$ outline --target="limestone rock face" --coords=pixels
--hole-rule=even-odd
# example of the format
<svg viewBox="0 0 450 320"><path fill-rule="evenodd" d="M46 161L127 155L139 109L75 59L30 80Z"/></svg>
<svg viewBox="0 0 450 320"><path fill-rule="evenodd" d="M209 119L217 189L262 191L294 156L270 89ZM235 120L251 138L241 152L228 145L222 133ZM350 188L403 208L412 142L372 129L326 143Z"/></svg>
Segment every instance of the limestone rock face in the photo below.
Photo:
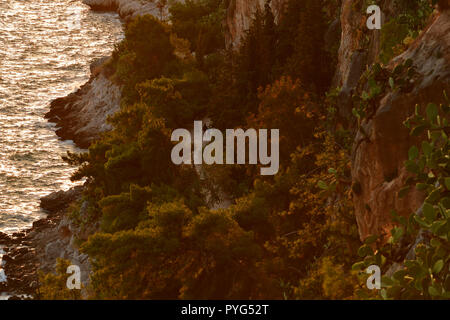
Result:
<svg viewBox="0 0 450 320"><path fill-rule="evenodd" d="M33 296L38 285L38 269L46 273L55 272L56 259L61 258L69 260L80 269L83 288L81 292L83 296L87 298L87 288L92 267L87 255L80 253L75 239L87 240L87 236L100 228L97 223L84 231L72 221L66 213L70 204L81 199L83 187L79 186L67 191L62 191L51 194L41 199L41 206L47 213L47 217L34 222L31 228L18 233L8 235L0 233L0 254L1 266L4 270L3 276L7 281L0 282L0 291L15 295L28 294ZM87 204L85 200L79 211L80 217L87 218Z"/></svg>
<svg viewBox="0 0 450 320"><path fill-rule="evenodd" d="M93 140L97 138L100 133L109 130L110 126L106 121L108 116L113 114L120 109L121 88L106 77L105 73L101 72L99 74L93 73L90 80L77 91L64 98L56 99L51 103L50 110L46 115L49 121L56 123L59 128L56 133L63 139L68 140L72 140L79 146L83 148L87 148Z"/></svg>
<svg viewBox="0 0 450 320"><path fill-rule="evenodd" d="M120 109L121 89L118 85L114 84L103 72L99 71L108 58L106 57L94 62L91 66L91 77L89 81L78 90L63 98L54 100L51 104L50 109L46 116L50 121L55 123L59 129L56 132L59 137L66 140L73 140L80 148L87 148L101 133L111 129L110 125L106 121L109 116L115 113ZM83 3L90 6L93 10L116 11L124 20L128 20L137 16L148 14L159 17L162 15L167 18L168 10L167 6L163 8L158 7L158 1L124 0L83 0Z"/></svg>
<svg viewBox="0 0 450 320"><path fill-rule="evenodd" d="M357 84L367 65L374 63L380 52L380 30L368 30L366 24L367 18L366 9L363 0L343 0L341 10L341 25L342 31L340 45L338 53L338 65L332 86L341 88L340 100L341 104L339 110L340 114L344 117L351 116L351 109L349 106L349 100L353 90ZM382 23L391 17L397 14L397 9L394 4L396 2L392 0L386 0L380 4ZM364 42L368 41L369 45L365 47Z"/></svg>
<svg viewBox="0 0 450 320"><path fill-rule="evenodd" d="M258 9L262 11L264 8L266 0L231 0L227 12L226 24L227 28L226 37L226 43L227 47L238 48L246 32L250 27L255 13ZM275 17L275 22L278 22L285 6L288 1L286 0L272 0L271 5L272 11Z"/></svg>
<svg viewBox="0 0 450 320"><path fill-rule="evenodd" d="M360 192L354 195L355 209L360 235L362 239L372 234L390 231L392 225L389 212L394 209L401 215L407 216L418 209L423 201L423 196L417 190L411 190L405 198L398 199L397 192L405 185L405 181L408 175L403 165L407 158L408 150L415 142L409 135L408 130L403 126L403 121L414 112L415 104L425 105L431 102L438 104L443 102L443 89L450 93L450 10L434 14L433 19L425 30L405 52L391 61L389 67L393 68L396 65L410 59L419 74L415 80L413 89L410 93L389 92L382 99L374 117L363 124L364 131L368 134L370 141L362 141L364 137L360 132L355 139L355 148L353 152L352 175L354 183L358 184Z"/></svg>

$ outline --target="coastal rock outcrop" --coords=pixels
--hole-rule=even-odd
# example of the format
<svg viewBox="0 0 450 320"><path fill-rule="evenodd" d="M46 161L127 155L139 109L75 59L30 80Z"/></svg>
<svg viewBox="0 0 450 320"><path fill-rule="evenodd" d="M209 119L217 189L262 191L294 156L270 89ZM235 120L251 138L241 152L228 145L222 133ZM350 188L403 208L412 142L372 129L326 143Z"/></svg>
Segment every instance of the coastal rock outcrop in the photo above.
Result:
<svg viewBox="0 0 450 320"><path fill-rule="evenodd" d="M105 62L105 59L100 59L91 66L91 72L93 72L89 81L78 90L66 97L53 100L50 106L50 111L46 114L46 118L55 123L59 128L55 133L64 140L73 140L80 148L87 148L93 140L97 138L99 134L112 128L107 122L107 118L119 110L120 106L121 92L121 88L110 80L103 71L96 73L92 71L97 68L101 68L101 64Z"/></svg>
<svg viewBox="0 0 450 320"><path fill-rule="evenodd" d="M366 9L363 0L343 0L341 9L340 22L342 28L340 44L338 52L338 64L332 86L341 88L339 100L340 100L339 112L342 117L349 117L351 114L350 99L353 91L367 66L375 62L380 52L380 30L368 30L366 24L367 18ZM395 5L395 1L388 0L381 3L381 19L383 23L397 14L398 9Z"/></svg>
<svg viewBox="0 0 450 320"><path fill-rule="evenodd" d="M364 138L360 132L356 137L352 158L352 179L361 189L361 193L354 195L356 215L361 239L366 238L370 234L387 232L392 226L390 211L394 209L400 214L407 215L417 210L423 202L423 196L413 189L404 199L398 199L397 193L403 186L408 175L404 167L409 148L416 142L409 136L408 130L403 126L403 121L410 115L416 104L438 103L442 102L444 89L450 92L449 73L450 64L449 51L449 0L439 1L439 12L435 12L427 27L403 54L393 59L389 65L391 69L410 58L418 74L413 86L413 90L407 93L390 92L382 98L373 118L363 123L364 131L368 133L370 142L359 142ZM367 2L362 0L342 0L340 19L341 34L336 72L332 86L341 88L338 100L338 112L344 118L351 118L353 108L351 99L361 77L368 67L378 60L381 50L381 39L382 35L380 30L369 30L366 25L367 18L366 9ZM226 37L227 47L238 48L250 25L255 12L264 9L265 0L232 0L229 4L226 20L227 32ZM380 1L382 24L399 15L401 10L397 1L391 0ZM280 18L284 7L288 1L284 0L272 0L270 4L277 22Z"/></svg>
<svg viewBox="0 0 450 320"><path fill-rule="evenodd" d="M121 93L121 88L110 80L104 71L102 66L107 62L109 58L105 57L94 62L91 66L91 76L88 82L75 92L65 97L54 100L50 106L50 111L46 114L46 118L51 122L55 122L58 128L56 132L59 137L64 140L73 140L80 148L87 148L103 132L110 130L111 126L107 122L107 118L118 111L120 107ZM83 0L84 3L88 5L94 10L115 11L126 21L140 15L144 15L148 14L162 18L167 17L168 13L168 5L160 6L160 1L120 0Z"/></svg>
<svg viewBox="0 0 450 320"><path fill-rule="evenodd" d="M6 276L6 282L0 282L0 293L5 292L12 296L16 295L21 298L25 296L39 298L36 291L39 286L38 269L46 273L55 272L56 259L61 258L70 260L72 264L80 267L82 284L85 288L89 281L91 266L87 255L80 253L76 245L76 238L82 236L83 232L70 219L67 215L67 210L70 204L81 199L82 187L76 187L67 191L55 192L41 199L41 205L47 213L47 217L34 222L30 229L10 235L0 233L0 245L4 250L2 266ZM86 214L86 205L81 205L80 215ZM91 226L94 228L99 226Z"/></svg>
<svg viewBox="0 0 450 320"><path fill-rule="evenodd" d="M393 208L403 215L408 215L419 208L423 199L421 194L413 190L403 199L397 199L397 193L404 185L407 175L403 165L410 147L414 142L402 122L410 115L416 103L423 104L431 102L440 103L442 98L442 91L450 88L449 26L450 22L448 6L440 5L441 12L435 13L427 28L410 46L408 50L391 61L390 68L410 58L418 73L412 91L405 93L389 92L382 98L373 118L363 123L364 132L368 133L370 142L358 143L362 138L360 132L355 139L355 147L352 157L352 181L360 186L361 192L354 195L356 215L361 239L371 234L385 232L392 227L390 212ZM87 146L100 132L110 129L105 120L108 115L118 110L120 99L120 89L101 73L92 77L90 81L76 93L53 103L49 118L62 128L57 132L63 138L72 139L81 146ZM351 95L365 69L376 61L380 51L380 30L367 30L366 23L367 15L363 7L366 2L361 0L342 0L340 24L342 28L337 70L333 83L334 87L340 87L339 106L339 113L347 118L351 113ZM228 47L237 48L249 27L254 14L258 8L263 11L265 0L231 0L227 11L226 24L227 30L226 39ZM85 3L98 10L115 10L126 19L145 12L158 15L155 3L146 3L154 7L149 11L144 11L137 4L141 1L109 0L84 0ZM380 3L383 22L398 14L394 0L385 0ZM270 4L277 22L288 0L272 0Z"/></svg>
<svg viewBox="0 0 450 320"><path fill-rule="evenodd" d="M424 105L432 102L438 104L444 101L443 90L450 92L450 10L434 14L428 25L422 33L409 47L405 52L391 61L388 67L393 68L398 64L410 59L417 73L412 88L409 92L390 91L382 98L374 116L369 120L363 121L362 126L368 139L360 132L355 139L355 148L353 152L352 175L353 183L358 185L359 192L354 194L355 212L357 218L360 235L362 239L372 234L387 233L393 226L390 213L394 208L400 215L407 216L418 209L423 201L423 195L413 189L402 199L398 198L397 193L405 184L408 174L404 167L404 162L407 158L409 148L416 142L410 136L408 130L404 127L403 122L414 110L415 104ZM341 57L341 64L339 69L342 73L340 82L352 87L353 82L344 76L358 67L352 65L354 50L349 49L354 34L344 27L341 46L347 47L341 51L347 53ZM347 1L344 5L343 14L344 18L349 15L347 7L351 1ZM364 67L371 60L367 58Z"/></svg>
<svg viewBox="0 0 450 320"><path fill-rule="evenodd" d="M79 252L76 243L77 239L86 239L89 234L95 231L98 225L92 225L87 229L80 230L68 216L66 212L70 204L80 199L83 187L77 187L68 191L61 191L53 193L41 199L41 206L48 214L46 218L34 222L32 228L11 236L0 233L0 246L6 252L3 256L3 268L8 281L0 283L0 292L6 292L10 295L19 295L18 298L23 298L23 294L35 296L39 283L37 270L41 270L46 273L55 271L56 259L61 258L70 260L72 264L79 266L81 271L81 281L84 288L88 285L91 267L88 256ZM106 57L91 63L91 76L88 82L76 91L65 97L54 100L50 106L50 111L46 114L46 118L57 125L56 133L62 140L73 140L80 148L87 148L101 133L111 129L107 121L108 117L119 110L121 97L121 87L111 81L107 74L105 66L110 58ZM168 15L167 6L162 7L158 5L159 1L119 0L82 0L94 10L115 11L126 21L139 15L150 14L156 16ZM87 213L87 203L83 202L78 213L81 217Z"/></svg>

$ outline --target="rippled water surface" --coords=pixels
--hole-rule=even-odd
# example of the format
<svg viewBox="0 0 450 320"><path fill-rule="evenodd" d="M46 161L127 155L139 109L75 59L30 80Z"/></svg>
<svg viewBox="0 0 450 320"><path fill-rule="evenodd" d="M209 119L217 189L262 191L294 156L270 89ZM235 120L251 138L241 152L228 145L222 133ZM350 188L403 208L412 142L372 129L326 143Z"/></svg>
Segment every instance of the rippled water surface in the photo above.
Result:
<svg viewBox="0 0 450 320"><path fill-rule="evenodd" d="M48 109L51 100L68 94L87 81L89 74L89 65L94 59L110 54L114 45L122 36L122 25L116 14L95 13L77 0L0 0L0 231L11 233L31 225L33 221L43 215L39 208L39 198L54 191L71 188L69 177L74 169L63 162L60 156L67 151L76 149L72 143L59 141L54 132L54 127L43 118Z"/></svg>

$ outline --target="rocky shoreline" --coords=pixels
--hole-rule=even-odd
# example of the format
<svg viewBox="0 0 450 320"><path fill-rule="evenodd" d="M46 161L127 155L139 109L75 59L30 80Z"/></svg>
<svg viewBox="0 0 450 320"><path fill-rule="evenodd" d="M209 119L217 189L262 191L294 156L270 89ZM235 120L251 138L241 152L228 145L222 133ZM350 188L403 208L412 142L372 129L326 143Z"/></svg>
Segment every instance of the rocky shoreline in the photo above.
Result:
<svg viewBox="0 0 450 320"><path fill-rule="evenodd" d="M91 266L87 255L80 253L76 245L76 238L88 235L72 223L67 213L70 204L81 200L83 189L82 185L66 191L55 192L41 199L41 208L48 214L45 218L35 221L31 228L10 235L0 232L0 247L3 251L2 263L1 267L4 271L7 281L0 282L0 294L6 294L9 299L34 299L39 298L39 284L38 269L45 273L54 272L57 258L67 259L80 267L82 286L87 287ZM89 81L79 89L65 97L52 101L46 117L50 122L54 122L58 128L56 133L62 140L73 140L75 144L81 148L87 148L101 133L110 129L110 125L106 121L109 115L113 114L120 109L121 88L110 80L106 73L104 66L110 58L105 57L92 63L90 67L91 75ZM150 14L154 15L167 14L167 9L162 11L153 3L144 2L137 0L82 0L94 10L107 11L115 11L126 21L140 15ZM79 215L86 215L88 205L85 200L81 205ZM99 226L91 226L92 231Z"/></svg>
<svg viewBox="0 0 450 320"><path fill-rule="evenodd" d="M9 235L0 232L0 247L3 251L2 263L1 267L4 271L7 281L0 282L0 294L6 294L9 299L39 299L39 284L38 269L45 273L54 272L57 258L69 259L74 265L79 265L81 272L81 281L84 288L88 285L91 268L88 256L79 252L76 243L77 237L87 237L86 233L72 223L67 213L70 204L81 200L83 187L79 186L66 191L55 192L41 199L41 208L48 214L45 218L35 221L29 229ZM73 140L75 144L81 148L87 148L101 133L110 129L110 125L106 121L108 116L118 111L120 107L121 88L110 80L105 70L104 66L110 58L104 57L92 63L90 67L91 75L89 81L77 90L65 97L54 100L50 105L50 111L46 114L46 118L57 125L56 133L62 140ZM167 9L161 10L153 3L144 2L137 0L82 0L94 10L107 11L115 11L126 21L140 15L150 14L155 15L167 14ZM79 215L87 214L87 201L81 203ZM92 231L99 226L91 226Z"/></svg>
<svg viewBox="0 0 450 320"><path fill-rule="evenodd" d="M103 132L108 131L111 127L107 122L107 118L119 110L121 97L121 88L110 80L104 66L111 57L104 57L92 63L90 67L91 73L89 81L74 92L65 97L59 98L53 101L50 106L50 111L46 114L46 118L51 122L55 123L57 127L56 133L62 140L71 140L81 148L87 148ZM163 14L167 14L167 9L160 10L155 3L144 2L137 0L83 0L83 2L94 10L99 11L114 11L118 13L122 19L126 21L140 15L150 14L156 16Z"/></svg>
<svg viewBox="0 0 450 320"><path fill-rule="evenodd" d="M108 117L118 111L120 107L121 91L120 87L109 80L102 67L107 62L108 58L103 58L94 62L91 66L91 75L89 81L76 91L63 98L59 98L51 102L50 106L50 110L45 116L50 122L54 122L58 128L55 133L63 140L71 140L81 148L87 148L101 133L110 129L110 125L106 122Z"/></svg>
<svg viewBox="0 0 450 320"><path fill-rule="evenodd" d="M0 233L0 245L3 249L3 267L8 281L0 283L0 292L6 292L13 298L27 297L38 298L39 281L38 276L38 269L46 273L55 271L56 258L68 259L75 265L79 266L81 270L81 278L83 285L87 284L91 268L88 256L79 252L75 244L79 230L70 220L67 215L67 210L72 203L81 199L83 187L79 186L66 191L55 192L41 199L41 206L48 216L34 222L31 228L11 235Z"/></svg>
<svg viewBox="0 0 450 320"><path fill-rule="evenodd" d="M353 183L362 186L362 192L354 196L359 229L362 238L382 228L390 227L389 208L397 206L397 211L414 212L422 201L412 192L405 200L397 202L394 197L406 177L402 167L409 148L412 143L407 131L399 133L399 129L414 103L440 102L442 91L450 86L450 11L436 12L421 36L401 55L391 62L390 68L410 58L417 72L411 92L389 92L383 97L372 118L363 124L370 137L370 143L358 144L353 152L352 171ZM88 257L79 253L74 242L80 231L70 221L66 213L69 203L81 200L82 186L66 192L56 192L42 199L42 207L49 213L46 218L36 221L30 229L10 236L0 233L0 247L4 247L4 268L8 281L0 284L0 292L7 291L13 295L23 294L34 295L38 285L37 270L53 271L57 257L67 258L82 269L82 282L87 283L90 270ZM90 80L76 92L52 102L47 118L58 125L57 135L64 139L70 139L84 149L101 133L109 129L106 118L120 109L121 88L110 81L103 67L109 58L104 58L92 63ZM341 19L342 25L338 66L335 81L336 86L343 88L340 98L354 89L366 65L370 65L379 52L380 34L375 32L371 36L371 46L361 51L358 25L364 15L353 7L352 1L345 1L342 7ZM144 14L160 14L154 3L143 3L138 0L82 0L94 10L116 11L125 20ZM239 38L246 26L238 17L243 16L249 19L251 10L261 3L261 0L238 1L236 6L230 8L227 18L228 25L235 26L235 32L231 34L231 41ZM393 15L389 0L383 11ZM86 214L87 202L81 204L80 214ZM341 99L341 111L348 106L347 99Z"/></svg>

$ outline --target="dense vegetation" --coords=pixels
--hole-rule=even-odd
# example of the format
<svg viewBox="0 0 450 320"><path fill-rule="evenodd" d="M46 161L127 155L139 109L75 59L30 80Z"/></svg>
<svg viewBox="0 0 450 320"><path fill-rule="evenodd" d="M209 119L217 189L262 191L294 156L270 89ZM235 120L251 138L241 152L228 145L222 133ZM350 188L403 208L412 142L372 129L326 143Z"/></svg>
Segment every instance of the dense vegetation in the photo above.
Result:
<svg viewBox="0 0 450 320"><path fill-rule="evenodd" d="M361 250L351 197L350 156L353 135L369 101L376 98L361 92L361 107L353 111L355 117L343 123L336 117L336 92L330 86L337 58L337 49L325 44L325 34L331 22L337 18L339 1L325 0L290 0L280 23L276 25L268 2L264 11L257 12L239 51L225 49L222 26L226 3L219 0L188 1L171 7L171 25L165 24L149 16L139 17L126 26L126 38L116 49L106 70L113 80L124 86L121 110L109 120L115 128L92 145L87 154L71 154L65 159L80 166L73 179L87 178L86 199L90 202L89 216L72 216L81 226L100 222L100 230L83 241L81 249L91 257L94 268L90 291L93 298L157 299L168 298L204 299L210 298L255 299L355 299L359 283L357 269L369 264L369 259L353 268L361 253L370 256L372 241ZM192 166L174 166L170 159L172 129L192 126L193 121L208 117L216 128L280 128L280 171L275 177L261 177L253 165L210 166L203 168L202 179ZM440 228L431 230L436 236L432 243L434 250L447 254L447 258L432 258L423 269L432 264L435 275L448 266L448 239L442 238ZM436 198L431 204L429 219L448 223L448 198ZM424 157L438 158L448 167L448 143L433 143L434 151L424 150ZM444 296L449 284L447 279L436 280L427 289L432 296ZM448 183L445 171L425 181L428 192L432 193L436 181ZM409 285L401 282L387 282L391 289L383 291L383 297L397 297L398 287ZM230 198L233 205L213 211L214 206ZM383 42L385 55L392 55L394 44ZM412 31L420 30L420 22L407 20ZM417 223L433 229L432 222L418 219ZM50 286L55 280L49 277L46 283ZM415 277L408 268L406 275Z"/></svg>

